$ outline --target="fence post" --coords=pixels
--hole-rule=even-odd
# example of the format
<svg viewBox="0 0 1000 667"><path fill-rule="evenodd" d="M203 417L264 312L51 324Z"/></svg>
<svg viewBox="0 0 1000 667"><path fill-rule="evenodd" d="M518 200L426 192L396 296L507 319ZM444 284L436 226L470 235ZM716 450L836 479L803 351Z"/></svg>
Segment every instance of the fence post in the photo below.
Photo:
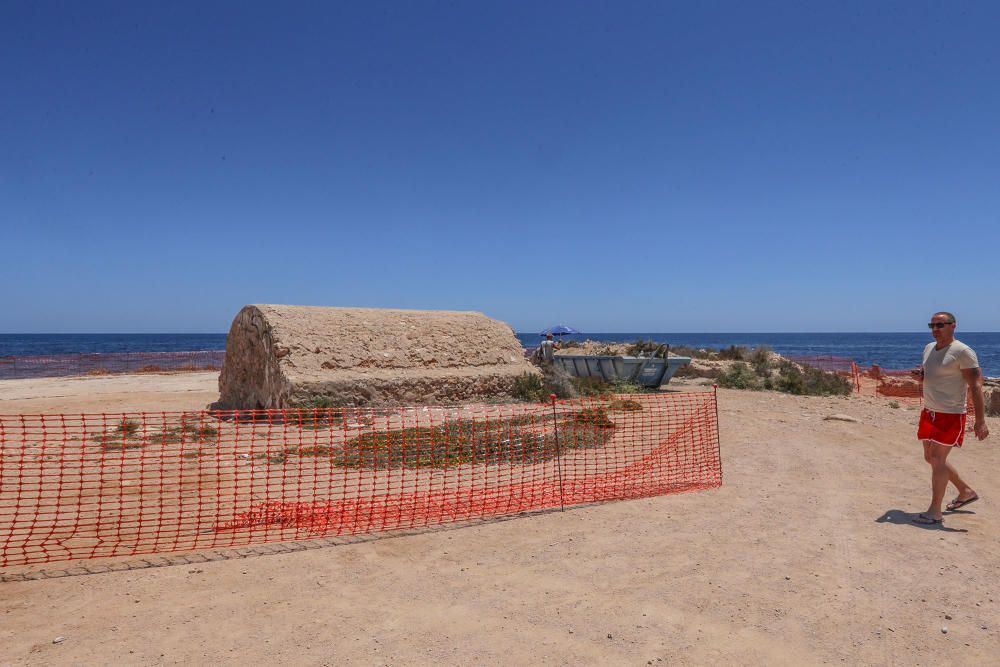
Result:
<svg viewBox="0 0 1000 667"><path fill-rule="evenodd" d="M561 468L561 453L558 434L558 421L556 413L556 396L553 392L549 397L552 408L553 428L554 426L556 454L557 474L559 486L560 506L561 511L565 511L564 502L563 479Z"/></svg>

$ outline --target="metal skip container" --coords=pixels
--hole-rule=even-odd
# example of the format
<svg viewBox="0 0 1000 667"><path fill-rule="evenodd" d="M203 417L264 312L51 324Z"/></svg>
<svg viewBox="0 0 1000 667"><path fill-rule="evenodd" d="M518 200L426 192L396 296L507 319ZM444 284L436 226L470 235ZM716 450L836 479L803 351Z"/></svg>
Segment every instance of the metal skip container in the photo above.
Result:
<svg viewBox="0 0 1000 667"><path fill-rule="evenodd" d="M669 382L677 370L691 362L691 358L680 356L654 357L571 355L559 354L554 357L556 362L568 373L576 377L597 377L609 382L628 382L647 387L658 387Z"/></svg>

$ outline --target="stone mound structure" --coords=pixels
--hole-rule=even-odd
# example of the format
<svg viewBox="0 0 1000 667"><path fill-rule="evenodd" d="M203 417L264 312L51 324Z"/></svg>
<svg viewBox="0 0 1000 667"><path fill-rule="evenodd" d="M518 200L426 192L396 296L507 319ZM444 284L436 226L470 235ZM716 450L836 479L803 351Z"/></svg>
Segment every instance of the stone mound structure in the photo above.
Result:
<svg viewBox="0 0 1000 667"><path fill-rule="evenodd" d="M516 378L526 372L539 373L524 357L521 345L509 325L476 312L430 311L271 305L247 305L237 314L229 331L224 365L219 380L220 400L216 407L227 409L283 408L306 404L319 399L342 405L440 404L509 396Z"/></svg>

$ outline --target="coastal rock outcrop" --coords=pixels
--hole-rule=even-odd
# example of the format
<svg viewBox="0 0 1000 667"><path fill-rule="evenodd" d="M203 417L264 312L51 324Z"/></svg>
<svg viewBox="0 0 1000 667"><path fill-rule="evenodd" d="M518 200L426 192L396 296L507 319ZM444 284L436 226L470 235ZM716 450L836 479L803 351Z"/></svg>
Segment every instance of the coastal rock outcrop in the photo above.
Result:
<svg viewBox="0 0 1000 667"><path fill-rule="evenodd" d="M538 372L523 356L522 348L513 330L506 324L477 312L431 311L272 305L247 305L236 315L228 336L225 360L219 381L220 397L218 407L225 409L283 408L323 400L332 405L440 404L509 396L518 375Z"/></svg>
<svg viewBox="0 0 1000 667"><path fill-rule="evenodd" d="M990 379L985 382L983 391L984 395L985 411L988 416L1000 417L1000 380L996 379Z"/></svg>

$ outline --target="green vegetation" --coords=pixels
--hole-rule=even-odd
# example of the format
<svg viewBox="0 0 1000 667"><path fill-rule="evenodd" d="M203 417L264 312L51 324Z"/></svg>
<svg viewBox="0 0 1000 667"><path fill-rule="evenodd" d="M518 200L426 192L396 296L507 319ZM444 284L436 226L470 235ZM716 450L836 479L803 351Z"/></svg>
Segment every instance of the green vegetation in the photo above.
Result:
<svg viewBox="0 0 1000 667"><path fill-rule="evenodd" d="M138 433L141 428L141 423L137 420L133 419L123 418L119 424L115 428L112 432L123 438L132 438Z"/></svg>
<svg viewBox="0 0 1000 667"><path fill-rule="evenodd" d="M584 397L611 398L606 409L621 411L642 411L642 406L637 400L614 398L614 395L648 393L656 390L629 383L609 383L599 378L587 377L570 379L559 387L534 374L526 373L515 380L514 395L519 399L530 402L547 402L551 393L557 393L557 397L564 398ZM562 389L559 393L555 389Z"/></svg>
<svg viewBox="0 0 1000 667"><path fill-rule="evenodd" d="M642 385L621 381L617 381L610 384L610 394L636 394L657 393L659 388L653 387L647 387Z"/></svg>
<svg viewBox="0 0 1000 667"><path fill-rule="evenodd" d="M513 395L518 399L529 402L544 402L548 400L549 394L554 393L547 390L545 383L542 377L532 373L526 372L515 379L513 390Z"/></svg>
<svg viewBox="0 0 1000 667"><path fill-rule="evenodd" d="M835 373L823 371L811 366L797 366L788 361L784 361L778 366L779 374L774 383L774 388L782 392L800 395L827 396L836 395L846 396L852 392L853 387L848 379Z"/></svg>
<svg viewBox="0 0 1000 667"><path fill-rule="evenodd" d="M727 370L718 376L716 381L719 386L726 388L748 390L759 390L764 388L762 380L746 363L739 362L734 364Z"/></svg>
<svg viewBox="0 0 1000 667"><path fill-rule="evenodd" d="M670 348L670 353L677 356L685 356L694 359L719 360L748 361L755 365L759 362L768 360L770 351L768 347L763 345L752 349L742 346L730 345L729 347L718 350L711 348L695 348L688 346L674 346Z"/></svg>
<svg viewBox="0 0 1000 667"><path fill-rule="evenodd" d="M611 400L608 406L608 410L617 411L642 411L642 404L635 400L631 399L622 399L616 398Z"/></svg>
<svg viewBox="0 0 1000 667"><path fill-rule="evenodd" d="M749 354L749 349L743 346L730 345L729 347L718 351L716 358L724 360L729 360L742 361L747 359Z"/></svg>
<svg viewBox="0 0 1000 667"><path fill-rule="evenodd" d="M142 430L142 425L138 420L123 418L114 428L108 431L88 434L89 440L101 445L106 451L139 449L148 444L169 444L181 442L217 442L219 438L219 429L207 423L184 423L147 435ZM190 454L185 454L185 458L191 458Z"/></svg>
<svg viewBox="0 0 1000 667"><path fill-rule="evenodd" d="M351 439L341 449L323 445L313 445L301 448L288 448L277 454L256 456L275 464L283 464L293 457L330 457L335 466L364 469L437 468L470 463L505 464L530 464L552 459L561 451L577 448L600 447L606 444L613 434L614 425L603 408L594 408L563 417L557 430L551 428L551 420L530 415L495 421L458 420L431 427L415 427L362 434Z"/></svg>
<svg viewBox="0 0 1000 667"><path fill-rule="evenodd" d="M201 423L183 423L181 426L169 427L158 433L151 436L150 440L161 444L176 443L186 441L209 442L217 442L219 438L219 429L209 424Z"/></svg>
<svg viewBox="0 0 1000 667"><path fill-rule="evenodd" d="M575 384L575 379L558 364L553 364L541 367L546 392L544 400L548 400L549 394L555 394L557 398L562 399L576 398L579 394Z"/></svg>
<svg viewBox="0 0 1000 667"><path fill-rule="evenodd" d="M768 376L771 368L770 362L771 356L771 351L769 347L765 345L761 345L754 349L749 354L747 358L753 368L755 373L760 376Z"/></svg>
<svg viewBox="0 0 1000 667"><path fill-rule="evenodd" d="M115 427L108 431L89 434L89 439L98 444L107 451L141 448L145 444L140 438L141 423L136 419L122 418Z"/></svg>
<svg viewBox="0 0 1000 667"><path fill-rule="evenodd" d="M585 397L596 397L606 395L612 393L612 386L601 378L593 377L573 377L572 384L575 390L575 395Z"/></svg>
<svg viewBox="0 0 1000 667"><path fill-rule="evenodd" d="M284 422L290 425L305 429L328 429L344 424L344 405L327 398L314 398L314 399L296 404L284 411Z"/></svg>
<svg viewBox="0 0 1000 667"><path fill-rule="evenodd" d="M799 366L786 360L779 363L776 369L772 369L769 363L763 355L756 356L757 350L749 356L753 367L742 361L735 363L716 379L720 387L749 390L773 390L798 395L828 396L835 395L847 396L852 392L852 385L848 379L835 373L828 372L809 366Z"/></svg>
<svg viewBox="0 0 1000 667"><path fill-rule="evenodd" d="M573 378L559 364L543 365L539 369L542 374L540 379L536 374L524 373L518 380L515 387L515 397L531 402L547 402L552 394L561 399L575 398L579 395Z"/></svg>
<svg viewBox="0 0 1000 667"><path fill-rule="evenodd" d="M578 425L583 425L603 429L614 429L614 423L608 418L607 408L601 407L594 407L592 408L587 408L576 413L573 418L574 422Z"/></svg>
<svg viewBox="0 0 1000 667"><path fill-rule="evenodd" d="M671 346L670 353L677 356L685 356L694 359L716 359L717 351L710 348L696 348L681 345L683 346Z"/></svg>

